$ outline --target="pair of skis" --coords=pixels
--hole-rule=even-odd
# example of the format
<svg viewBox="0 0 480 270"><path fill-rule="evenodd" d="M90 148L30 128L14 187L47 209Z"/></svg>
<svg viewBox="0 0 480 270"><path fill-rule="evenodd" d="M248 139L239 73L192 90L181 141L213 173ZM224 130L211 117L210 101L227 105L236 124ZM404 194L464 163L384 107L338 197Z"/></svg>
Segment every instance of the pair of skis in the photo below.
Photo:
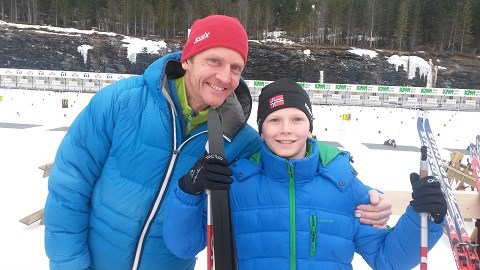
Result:
<svg viewBox="0 0 480 270"><path fill-rule="evenodd" d="M469 151L471 162L471 167L476 183L476 187L479 194L480 194L480 135L477 135L476 138L475 144L471 143L469 147ZM475 222L477 233L477 244L480 244L480 219L477 219L476 224ZM477 247L477 254L479 254L480 256L480 248L478 245Z"/></svg>
<svg viewBox="0 0 480 270"><path fill-rule="evenodd" d="M459 270L480 270L480 264L478 255L475 250L476 245L472 243L467 233L464 222L452 190L448 182L448 177L445 170L442 165L441 160L441 156L433 134L430 125L426 112L422 112L417 119L417 129L422 145L427 147L428 152L428 164L432 175L439 179L441 187L447 202L448 211L445 217L444 223L456 263Z"/></svg>
<svg viewBox="0 0 480 270"><path fill-rule="evenodd" d="M233 225L231 219L231 211L230 207L229 194L228 190L207 190L207 270L238 270L233 229ZM220 116L216 109L210 108L208 114L208 139L209 153L213 153L225 156L224 150L223 131Z"/></svg>
<svg viewBox="0 0 480 270"><path fill-rule="evenodd" d="M480 194L480 135L477 135L475 144L471 143L468 148L469 148L469 152L471 160L471 166L473 173L475 179L477 184L477 190Z"/></svg>

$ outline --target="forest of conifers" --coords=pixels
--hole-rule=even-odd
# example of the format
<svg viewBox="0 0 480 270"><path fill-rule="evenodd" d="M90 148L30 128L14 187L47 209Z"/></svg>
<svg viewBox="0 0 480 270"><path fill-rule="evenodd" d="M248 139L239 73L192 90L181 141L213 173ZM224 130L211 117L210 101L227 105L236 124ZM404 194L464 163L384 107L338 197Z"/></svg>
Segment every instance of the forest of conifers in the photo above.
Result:
<svg viewBox="0 0 480 270"><path fill-rule="evenodd" d="M99 30L134 36L156 36L167 39L180 38L184 39L188 28L195 19L214 13L236 16L246 28L251 39L265 39L265 34L277 30L284 31L286 37L297 42L334 46L354 46L366 48L401 50L426 50L442 52L458 52L466 54L480 54L480 0L0 0L0 20L13 23L36 24Z"/></svg>

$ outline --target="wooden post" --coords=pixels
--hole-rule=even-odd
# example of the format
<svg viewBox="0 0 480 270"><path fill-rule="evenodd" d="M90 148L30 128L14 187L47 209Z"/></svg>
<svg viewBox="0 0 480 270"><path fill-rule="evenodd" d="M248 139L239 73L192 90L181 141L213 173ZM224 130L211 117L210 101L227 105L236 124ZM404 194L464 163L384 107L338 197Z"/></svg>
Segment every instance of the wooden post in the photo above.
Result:
<svg viewBox="0 0 480 270"><path fill-rule="evenodd" d="M34 223L39 220L40 220L40 225L43 225L43 216L44 210L43 208L39 210L19 220L21 222L26 225L30 225Z"/></svg>
<svg viewBox="0 0 480 270"><path fill-rule="evenodd" d="M21 222L26 225L30 225L34 223L39 220L40 220L40 225L44 224L43 218L44 210L43 208L39 210L34 212L35 213L30 214L23 218L19 220ZM40 169L44 171L43 175L43 179L49 176L50 170L53 164L54 163L48 163L37 167Z"/></svg>
<svg viewBox="0 0 480 270"><path fill-rule="evenodd" d="M472 218L480 219L480 196L477 192L469 191L452 191L455 197L461 212L463 219ZM392 215L400 215L404 213L410 201L412 200L411 195L411 191L384 191L384 195L386 199L392 203Z"/></svg>
<svg viewBox="0 0 480 270"><path fill-rule="evenodd" d="M48 163L43 165L42 165L38 167L40 169L44 171L43 178L47 177L49 175L51 167L52 167L53 163Z"/></svg>

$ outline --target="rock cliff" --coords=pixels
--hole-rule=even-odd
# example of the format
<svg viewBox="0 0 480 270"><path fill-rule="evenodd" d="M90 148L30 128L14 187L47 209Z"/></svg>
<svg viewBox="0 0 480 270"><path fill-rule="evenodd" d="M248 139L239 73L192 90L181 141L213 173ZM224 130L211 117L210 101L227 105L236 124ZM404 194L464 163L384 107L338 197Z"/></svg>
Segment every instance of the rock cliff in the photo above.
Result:
<svg viewBox="0 0 480 270"><path fill-rule="evenodd" d="M380 50L375 50L375 57L354 52L349 48L330 47L287 43L250 41L249 60L243 75L246 79L273 80L283 77L291 77L298 81L318 82L323 71L323 81L327 83L415 86L426 86L430 72L425 72L425 63L431 60L437 71L435 87L451 88L480 89L480 56L471 56L443 53L421 52L399 52ZM39 28L24 26L20 28L10 24L0 23L0 68L41 69L136 74L140 74L152 61L169 52L181 50L184 40L164 40L166 45L156 53L140 52L136 54L136 62L127 57L127 48L123 36L93 31L71 32L52 31L44 27ZM78 48L83 45L91 46L85 60ZM404 60L404 64L392 64L391 58L395 55ZM424 62L421 67L413 65L408 68L409 59Z"/></svg>

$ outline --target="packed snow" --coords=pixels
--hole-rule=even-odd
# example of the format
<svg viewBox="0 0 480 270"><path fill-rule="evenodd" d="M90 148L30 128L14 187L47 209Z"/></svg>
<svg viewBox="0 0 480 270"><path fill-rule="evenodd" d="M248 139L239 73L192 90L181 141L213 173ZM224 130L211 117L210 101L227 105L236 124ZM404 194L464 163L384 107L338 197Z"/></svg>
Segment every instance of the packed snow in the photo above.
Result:
<svg viewBox="0 0 480 270"><path fill-rule="evenodd" d="M43 172L37 167L53 161L56 150L68 127L82 108L87 104L93 94L61 93L46 91L10 90L0 89L0 123L37 125L28 128L24 126L0 128L0 157L3 165L0 170L0 177L4 182L4 187L0 191L0 203L3 215L2 246L9 251L2 261L2 269L48 269L48 259L45 254L43 246L44 226L37 223L27 226L19 222L21 218L43 208L47 192L47 178L43 178ZM343 149L352 153L359 176L366 184L381 190L410 190L409 173L418 170L419 153L413 152L390 150L371 150L362 143L382 143L389 138L394 138L398 145L419 146L419 141L416 129L416 111L406 109L363 107L348 107L313 105L315 120L313 133L321 140L339 143ZM434 132L443 157L449 159L449 149L465 149L480 132L477 128L472 128L471 121L479 118L479 112L431 111L429 114ZM429 268L434 269L455 269L455 265L447 238L445 235L429 254ZM206 256L204 251L199 254L196 270L206 270ZM354 256L354 269L370 269L360 256ZM248 123L255 127L256 103ZM342 120L342 114L351 114L351 121ZM392 227L399 216L392 216L389 223ZM62 100L68 100L68 108L62 108ZM472 222L466 222L471 233L473 227Z"/></svg>

